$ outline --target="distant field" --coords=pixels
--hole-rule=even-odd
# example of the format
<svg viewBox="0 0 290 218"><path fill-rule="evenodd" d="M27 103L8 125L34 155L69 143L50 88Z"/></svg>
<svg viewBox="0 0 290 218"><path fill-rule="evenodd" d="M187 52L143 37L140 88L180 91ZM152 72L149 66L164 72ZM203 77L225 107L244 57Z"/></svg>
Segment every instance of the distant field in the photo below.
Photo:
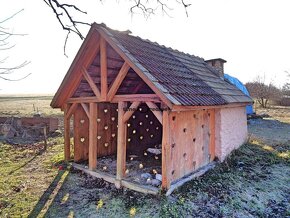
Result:
<svg viewBox="0 0 290 218"><path fill-rule="evenodd" d="M38 113L38 112L43 116L61 116L63 113L58 109L53 109L50 107L50 103L53 97L53 96L48 95L44 96L36 95L0 95L0 116L33 116L33 115Z"/></svg>

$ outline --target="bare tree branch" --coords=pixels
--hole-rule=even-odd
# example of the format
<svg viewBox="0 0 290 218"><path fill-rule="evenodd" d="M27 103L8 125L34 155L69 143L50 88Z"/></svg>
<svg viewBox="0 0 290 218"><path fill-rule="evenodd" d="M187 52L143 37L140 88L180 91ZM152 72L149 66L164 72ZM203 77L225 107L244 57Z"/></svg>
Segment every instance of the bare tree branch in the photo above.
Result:
<svg viewBox="0 0 290 218"><path fill-rule="evenodd" d="M16 45L9 45L9 40L11 36L23 36L27 34L12 33L14 32L9 30L11 29L3 27L5 22L13 18L18 14L24 10L22 9L9 17L1 21L0 22L0 51L4 51L12 49ZM11 79L11 75L17 70L24 67L30 63L31 62L25 61L18 65L10 67L11 66L5 66L6 60L7 62L8 56L4 58L0 59L0 79L2 79L8 81L18 81L26 78L32 73L29 73L22 77L15 79Z"/></svg>
<svg viewBox="0 0 290 218"><path fill-rule="evenodd" d="M65 38L64 47L64 54L66 57L66 47L69 37L70 33L76 34L82 41L84 38L84 36L80 30L78 25L90 25L89 23L77 20L75 20L72 15L74 13L88 14L74 4L60 3L66 0L43 0L47 6L51 8L63 30L67 31L67 34ZM156 14L158 10L170 17L169 11L174 10L169 7L169 1L163 0L157 0L153 1L145 0L133 0L132 6L128 9L133 16L137 11L141 11L144 17L147 18L152 15ZM174 0L183 7L184 7L186 15L188 16L187 8L192 5L184 1L186 0ZM103 0L97 0L101 2Z"/></svg>

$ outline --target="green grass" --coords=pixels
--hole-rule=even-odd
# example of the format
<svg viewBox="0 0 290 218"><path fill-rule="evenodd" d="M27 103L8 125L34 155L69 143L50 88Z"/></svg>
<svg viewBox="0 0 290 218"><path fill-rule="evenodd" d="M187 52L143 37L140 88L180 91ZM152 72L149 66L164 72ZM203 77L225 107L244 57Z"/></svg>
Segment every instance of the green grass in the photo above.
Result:
<svg viewBox="0 0 290 218"><path fill-rule="evenodd" d="M58 164L62 162L63 158L62 153L64 147L60 144L54 144L55 139L48 142L55 145L49 147L47 151L42 153L37 144L35 146L23 147L9 145L4 143L0 143L0 213L0 217L16 217L21 215L25 217L30 213L35 206L42 195L54 178L58 173Z"/></svg>

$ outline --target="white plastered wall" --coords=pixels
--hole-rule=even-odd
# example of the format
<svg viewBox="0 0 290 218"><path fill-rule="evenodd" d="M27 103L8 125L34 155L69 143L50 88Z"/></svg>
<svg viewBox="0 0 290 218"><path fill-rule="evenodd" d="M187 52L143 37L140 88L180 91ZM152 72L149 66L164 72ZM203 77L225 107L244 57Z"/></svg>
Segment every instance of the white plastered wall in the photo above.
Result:
<svg viewBox="0 0 290 218"><path fill-rule="evenodd" d="M220 161L224 161L225 158L235 149L236 149L246 141L248 133L247 128L247 124L246 107L230 107L228 108L222 108L216 110L216 141L215 152Z"/></svg>

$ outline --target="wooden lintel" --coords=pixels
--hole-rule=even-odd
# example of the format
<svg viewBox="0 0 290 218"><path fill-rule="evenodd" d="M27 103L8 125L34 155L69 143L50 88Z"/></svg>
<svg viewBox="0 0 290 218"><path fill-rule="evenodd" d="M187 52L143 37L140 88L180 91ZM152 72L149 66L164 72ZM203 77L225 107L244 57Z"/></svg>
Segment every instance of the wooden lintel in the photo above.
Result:
<svg viewBox="0 0 290 218"><path fill-rule="evenodd" d="M71 117L77 106L77 103L72 103L72 105L68 108L67 106L67 111L65 115L65 118L68 119Z"/></svg>
<svg viewBox="0 0 290 218"><path fill-rule="evenodd" d="M94 93L97 98L101 98L101 95L99 90L91 77L88 73L84 67L82 70L82 72L84 77L88 83Z"/></svg>
<svg viewBox="0 0 290 218"><path fill-rule="evenodd" d="M69 116L67 116L68 109L67 105L65 105L64 112L64 155L65 161L69 161L70 159L70 120Z"/></svg>
<svg viewBox="0 0 290 218"><path fill-rule="evenodd" d="M133 102L138 101L147 102L145 101L157 102L161 102L160 98L155 94L129 94L127 95L115 95L111 102L115 103L125 101Z"/></svg>
<svg viewBox="0 0 290 218"><path fill-rule="evenodd" d="M122 82L127 74L129 69L130 69L130 66L125 62L122 66L120 70L111 87L108 93L108 100L111 101L116 93Z"/></svg>
<svg viewBox="0 0 290 218"><path fill-rule="evenodd" d="M87 107L86 103L81 103L81 105L85 112L88 118L90 118L90 115L88 105Z"/></svg>
<svg viewBox="0 0 290 218"><path fill-rule="evenodd" d="M97 121L96 122L97 114L97 104L95 103L90 103L89 116L89 168L90 170L94 170L96 169L97 161Z"/></svg>
<svg viewBox="0 0 290 218"><path fill-rule="evenodd" d="M248 105L250 103L233 103L231 104L222 105L206 106L187 106L173 105L172 110L173 111L191 111L195 110L210 109L223 108L240 107L244 107Z"/></svg>
<svg viewBox="0 0 290 218"><path fill-rule="evenodd" d="M146 100L146 103L149 108L149 109L155 116L162 125L162 113L160 109L159 109L157 105L152 102L147 102Z"/></svg>
<svg viewBox="0 0 290 218"><path fill-rule="evenodd" d="M126 112L125 113L123 117L123 122L126 123L137 109L141 102L133 102Z"/></svg>
<svg viewBox="0 0 290 218"><path fill-rule="evenodd" d="M101 76L101 99L104 101L108 100L107 99L108 86L107 81L107 53L106 44L107 44L104 38L102 37L101 36L100 43L100 58Z"/></svg>
<svg viewBox="0 0 290 218"><path fill-rule="evenodd" d="M116 179L120 181L125 176L126 164L126 133L127 125L123 122L124 110L125 106L126 108L126 103L124 102L119 102L118 105L118 125L117 144L117 166Z"/></svg>
<svg viewBox="0 0 290 218"><path fill-rule="evenodd" d="M84 103L97 102L101 102L99 101L101 100L96 97L79 97L75 98L69 98L67 101L67 103Z"/></svg>

